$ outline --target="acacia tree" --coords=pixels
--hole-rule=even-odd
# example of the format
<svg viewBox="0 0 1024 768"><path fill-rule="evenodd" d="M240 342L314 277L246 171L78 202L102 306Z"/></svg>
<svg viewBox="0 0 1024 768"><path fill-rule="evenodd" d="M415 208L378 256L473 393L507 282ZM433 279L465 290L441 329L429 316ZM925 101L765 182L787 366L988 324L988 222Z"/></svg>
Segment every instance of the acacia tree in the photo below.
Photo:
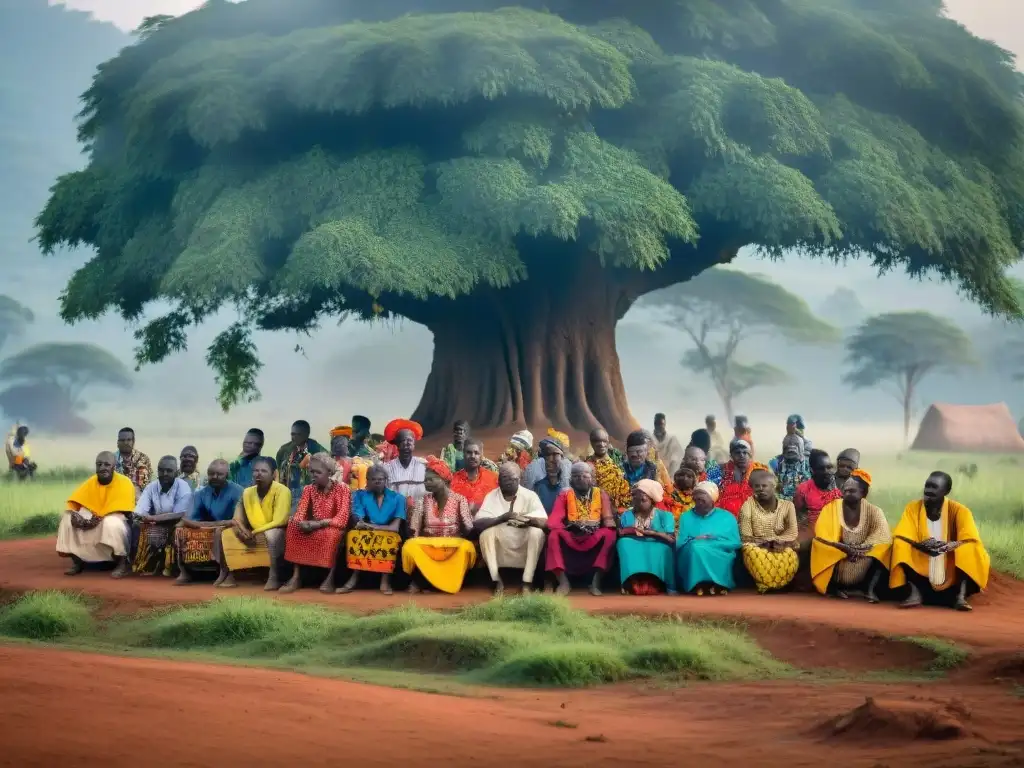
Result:
<svg viewBox="0 0 1024 768"><path fill-rule="evenodd" d="M252 333L258 329L312 330L325 318L404 316L434 333L434 362L415 417L431 432L463 417L479 428L511 423L587 430L600 424L619 437L636 425L625 400L613 328L638 297L729 261L747 244L775 257L794 247L830 259L867 258L879 268L938 274L993 311L1019 311L1002 275L1024 246L1024 132L1019 79L1009 54L943 16L939 0L522 0L512 9L505 0L383 0L373 3L314 0L212 0L196 11L158 24L101 68L85 97L80 136L91 154L88 168L60 178L37 222L44 251L64 244L93 246L97 254L69 281L61 310L66 321L95 317L112 308L139 325L138 362L153 362L184 348L190 329L227 305L238 313L207 350L224 408L255 396L260 361ZM144 313L156 301L173 304L162 317Z"/></svg>
<svg viewBox="0 0 1024 768"><path fill-rule="evenodd" d="M742 343L758 337L778 343L783 340L807 344L838 343L840 335L837 329L816 317L804 300L764 277L722 268L711 268L688 282L652 293L644 302L666 313L671 322L688 336L694 346L684 354L681 364L691 372L709 376L731 422L734 416L734 402L739 395L756 387L776 386L790 380L785 370L766 362L745 363L737 358Z"/></svg>
<svg viewBox="0 0 1024 768"><path fill-rule="evenodd" d="M30 309L9 296L0 294L0 348L1 350L7 341L24 333L26 327L34 321L34 315Z"/></svg>
<svg viewBox="0 0 1024 768"><path fill-rule="evenodd" d="M902 405L904 420L904 442L908 441L915 400L921 382L927 375L940 370L954 370L974 364L975 356L972 342L962 329L945 318L921 311L910 311L876 315L866 320L846 342L848 372L843 380L854 389L887 386Z"/></svg>

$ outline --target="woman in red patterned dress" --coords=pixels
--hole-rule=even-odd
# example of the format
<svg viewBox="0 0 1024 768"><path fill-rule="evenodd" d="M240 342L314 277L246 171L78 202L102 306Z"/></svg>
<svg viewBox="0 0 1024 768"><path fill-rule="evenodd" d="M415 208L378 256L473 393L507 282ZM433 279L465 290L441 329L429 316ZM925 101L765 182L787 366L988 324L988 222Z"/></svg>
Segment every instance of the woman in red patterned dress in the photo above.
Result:
<svg viewBox="0 0 1024 768"><path fill-rule="evenodd" d="M350 520L351 494L347 486L331 479L337 468L335 460L327 453L319 453L310 458L309 469L312 482L304 488L295 513L287 525L285 552L285 559L294 565L293 576L279 592L289 593L299 589L302 566L328 569L328 574L319 589L324 593L334 593L335 573L340 543Z"/></svg>
<svg viewBox="0 0 1024 768"><path fill-rule="evenodd" d="M730 444L730 461L721 467L720 494L717 507L729 511L738 521L740 509L747 500L753 496L753 491L749 483L750 473L756 469L768 469L764 465L754 462L752 458L751 446L746 440L738 439L733 439Z"/></svg>

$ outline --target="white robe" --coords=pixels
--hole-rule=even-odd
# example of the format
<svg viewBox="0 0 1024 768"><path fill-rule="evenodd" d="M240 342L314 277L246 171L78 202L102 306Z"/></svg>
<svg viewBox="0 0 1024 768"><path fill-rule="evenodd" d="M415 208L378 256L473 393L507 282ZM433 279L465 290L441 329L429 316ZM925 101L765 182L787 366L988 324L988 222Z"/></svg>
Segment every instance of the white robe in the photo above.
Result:
<svg viewBox="0 0 1024 768"><path fill-rule="evenodd" d="M497 581L499 568L518 568L524 571L524 584L532 581L546 538L544 529L531 526L516 527L506 523L494 525L480 535L481 556L487 565L493 580ZM519 516L543 520L547 520L547 514L539 497L535 492L521 486L511 506L513 511ZM510 510L510 503L504 499L499 487L486 495L474 519L488 519L500 517Z"/></svg>
<svg viewBox="0 0 1024 768"><path fill-rule="evenodd" d="M112 513L103 517L99 525L91 529L86 530L74 528L71 522L72 512L66 511L61 518L58 529L56 551L65 555L73 555L86 562L109 562L115 557L127 556L130 533L129 524L124 514ZM93 514L84 508L78 512L82 516L89 519Z"/></svg>

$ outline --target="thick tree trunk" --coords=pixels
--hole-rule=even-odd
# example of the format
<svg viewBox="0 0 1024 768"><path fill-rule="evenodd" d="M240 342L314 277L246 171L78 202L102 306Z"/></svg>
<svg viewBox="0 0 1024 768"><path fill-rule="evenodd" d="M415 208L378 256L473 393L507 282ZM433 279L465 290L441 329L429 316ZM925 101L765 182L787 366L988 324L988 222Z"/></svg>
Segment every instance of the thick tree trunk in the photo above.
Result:
<svg viewBox="0 0 1024 768"><path fill-rule="evenodd" d="M593 254L566 255L566 245L561 242L547 260L535 257L528 266L531 278L504 289L485 288L454 300L431 300L411 311L396 310L427 326L434 336L433 364L420 403L413 415L428 434L448 431L454 419L467 419L475 430L503 427L526 428L543 433L550 425L563 431L581 433L601 426L619 441L638 426L628 407L615 341L615 326L641 294L691 277L716 261L725 261L735 255L735 249L727 257L717 253L707 260L691 258L671 269L644 272L602 268Z"/></svg>

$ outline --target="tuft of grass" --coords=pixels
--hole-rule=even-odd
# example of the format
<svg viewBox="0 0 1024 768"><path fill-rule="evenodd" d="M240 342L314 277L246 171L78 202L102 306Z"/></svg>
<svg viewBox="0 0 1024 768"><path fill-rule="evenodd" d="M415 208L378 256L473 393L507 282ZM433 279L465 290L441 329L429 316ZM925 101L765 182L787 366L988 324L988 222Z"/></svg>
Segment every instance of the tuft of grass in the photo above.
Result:
<svg viewBox="0 0 1024 768"><path fill-rule="evenodd" d="M8 538L29 538L56 534L62 514L55 512L49 512L30 516L11 525L6 534Z"/></svg>
<svg viewBox="0 0 1024 768"><path fill-rule="evenodd" d="M0 635L39 641L51 641L83 637L91 634L94 626L89 607L81 596L59 591L28 592L10 605L0 610Z"/></svg>
<svg viewBox="0 0 1024 768"><path fill-rule="evenodd" d="M911 643L927 650L934 654L934 658L928 670L935 673L941 673L949 671L958 667L968 659L970 654L966 649L948 640L930 636L912 636L900 638L902 642Z"/></svg>
<svg viewBox="0 0 1024 768"><path fill-rule="evenodd" d="M636 671L630 669L618 649L592 644L551 643L543 646L525 649L507 660L485 670L480 679L484 682L515 686L528 686L582 687L621 681L640 676Z"/></svg>

